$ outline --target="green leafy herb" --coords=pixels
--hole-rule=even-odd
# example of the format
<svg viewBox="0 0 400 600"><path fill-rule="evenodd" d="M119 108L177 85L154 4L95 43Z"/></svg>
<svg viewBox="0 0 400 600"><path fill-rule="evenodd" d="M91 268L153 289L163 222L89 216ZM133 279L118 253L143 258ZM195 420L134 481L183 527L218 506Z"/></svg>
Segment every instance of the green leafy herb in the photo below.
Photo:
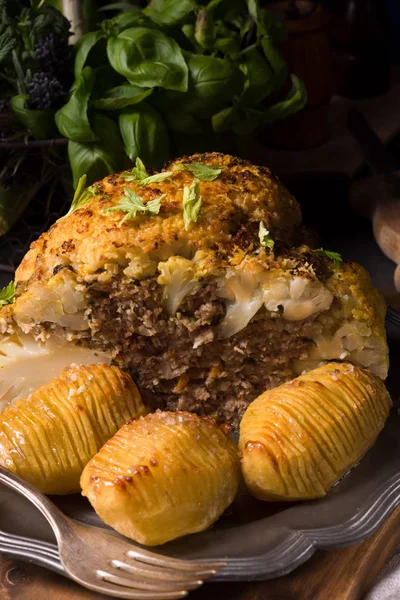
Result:
<svg viewBox="0 0 400 600"><path fill-rule="evenodd" d="M92 185L92 186L85 187L87 177L86 173L80 177L80 178L74 194L73 200L70 208L68 212L62 218L66 217L77 210L81 208L86 204L90 197L95 196L102 198L108 199L108 195L100 193L101 184Z"/></svg>
<svg viewBox="0 0 400 600"><path fill-rule="evenodd" d="M168 158L169 154L169 142L167 129L164 121L159 112L145 102L141 102L140 104L121 111L119 118L119 127L123 139L125 151L131 160L135 160L139 155L143 161L155 169L159 169Z"/></svg>
<svg viewBox="0 0 400 600"><path fill-rule="evenodd" d="M98 141L98 138L92 129L88 116L89 101L95 80L94 70L89 67L85 67L81 72L74 84L72 94L68 102L56 113L55 120L60 133L69 139L76 142L93 142Z"/></svg>
<svg viewBox="0 0 400 600"><path fill-rule="evenodd" d="M270 248L272 250L274 247L275 243L274 241L270 235L270 233L266 228L262 220L259 225L259 239L262 246Z"/></svg>
<svg viewBox="0 0 400 600"><path fill-rule="evenodd" d="M196 178L206 182L214 181L221 173L224 167L216 167L207 165L197 162L193 162L191 163L182 163L177 167L178 169L190 171Z"/></svg>
<svg viewBox="0 0 400 600"><path fill-rule="evenodd" d="M188 69L180 47L174 39L157 30L143 27L135 27L122 32L116 37L112 37L108 40L107 49L108 60L113 68L119 73L127 78L130 83L144 88L161 87L182 92L186 92L188 88Z"/></svg>
<svg viewBox="0 0 400 600"><path fill-rule="evenodd" d="M11 281L8 285L0 290L0 306L3 306L12 303L14 299L15 293L15 285L13 281Z"/></svg>
<svg viewBox="0 0 400 600"><path fill-rule="evenodd" d="M119 227L127 220L136 217L137 213L139 212L150 215L155 215L159 213L161 205L161 201L165 194L162 195L144 204L141 196L135 191L125 187L124 189L124 193L118 205L102 210L106 214L113 211L122 211L127 213L120 222Z"/></svg>
<svg viewBox="0 0 400 600"><path fill-rule="evenodd" d="M194 179L191 185L188 187L185 186L183 192L183 215L185 230L188 230L189 226L191 222L197 222L202 202L200 195L200 187L198 179Z"/></svg>
<svg viewBox="0 0 400 600"><path fill-rule="evenodd" d="M339 253L327 250L322 249L324 248L320 248L318 249L314 249L313 252L315 254L322 257L327 258L333 261L335 271L338 271L340 264L344 261Z"/></svg>
<svg viewBox="0 0 400 600"><path fill-rule="evenodd" d="M136 182L138 186L144 186L150 183L158 183L165 180L172 175L172 171L166 171L161 173L157 173L153 175L149 175L146 169L142 160L137 156L135 166L131 171L126 171L120 175L120 178L130 182Z"/></svg>

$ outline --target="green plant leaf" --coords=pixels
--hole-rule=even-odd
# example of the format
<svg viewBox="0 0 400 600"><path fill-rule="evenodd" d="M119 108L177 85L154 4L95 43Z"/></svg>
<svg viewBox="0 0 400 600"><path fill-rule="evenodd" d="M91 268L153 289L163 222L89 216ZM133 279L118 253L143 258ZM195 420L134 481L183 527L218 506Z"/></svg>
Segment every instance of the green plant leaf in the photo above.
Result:
<svg viewBox="0 0 400 600"><path fill-rule="evenodd" d="M143 102L139 105L122 111L119 117L119 125L124 144L125 152L133 162L139 156L143 159L144 163L150 166L154 169L159 169L169 156L169 143L168 132L161 116L155 109Z"/></svg>
<svg viewBox="0 0 400 600"><path fill-rule="evenodd" d="M195 8L196 4L194 0L152 0L149 5L142 12L153 20L157 25L164 26L169 26L178 24L185 19L190 12Z"/></svg>
<svg viewBox="0 0 400 600"><path fill-rule="evenodd" d="M236 119L236 107L228 107L223 109L217 113L212 116L212 124L213 130L217 133L221 133L230 130L232 126Z"/></svg>
<svg viewBox="0 0 400 600"><path fill-rule="evenodd" d="M272 37L268 35L264 35L261 40L261 46L265 56L267 59L270 65L274 75L274 89L278 89L285 83L288 76L288 69L286 61L280 51L274 43Z"/></svg>
<svg viewBox="0 0 400 600"><path fill-rule="evenodd" d="M185 186L183 192L183 201L182 205L183 209L183 215L185 230L188 230L189 226L191 222L197 222L202 202L200 194L200 187L198 179L195 178L192 183L189 187Z"/></svg>
<svg viewBox="0 0 400 600"><path fill-rule="evenodd" d="M267 34L272 37L273 41L278 42L282 42L286 41L287 37L287 31L285 25L277 17L272 11L264 8L261 8L258 15L259 21L258 27L260 35Z"/></svg>
<svg viewBox="0 0 400 600"><path fill-rule="evenodd" d="M259 4L259 0L246 0L247 7L250 15L256 24L258 25L259 21L259 13L260 9Z"/></svg>
<svg viewBox="0 0 400 600"><path fill-rule="evenodd" d="M149 96L153 91L153 89L148 89L132 85L121 85L108 90L106 96L93 101L93 106L98 109L107 110L118 110L128 106L137 104Z"/></svg>
<svg viewBox="0 0 400 600"><path fill-rule="evenodd" d="M144 204L143 199L137 192L129 188L125 187L124 189L124 193L118 205L108 208L102 210L106 214L113 211L121 211L127 213L120 222L119 227L127 220L136 217L138 212L149 215L155 215L159 213L161 206L161 201L165 194L163 194L156 198Z"/></svg>
<svg viewBox="0 0 400 600"><path fill-rule="evenodd" d="M128 10L130 11L125 11L114 17L111 21L112 26L116 27L119 33L122 31L132 27L137 27L156 28L155 23L151 19L146 16L145 11L139 10Z"/></svg>
<svg viewBox="0 0 400 600"><path fill-rule="evenodd" d="M90 184L105 177L105 176L119 171L123 168L124 157L122 149L122 141L117 126L113 120L101 113L94 112L92 121L93 129L100 141L92 143L84 143L69 141L68 148L68 154L73 176L74 187L77 187L80 178L85 174L87 175L87 182Z"/></svg>
<svg viewBox="0 0 400 600"><path fill-rule="evenodd" d="M11 303L14 301L15 291L15 285L13 281L10 281L10 282L7 286L2 288L0 291L0 305L1 307Z"/></svg>
<svg viewBox="0 0 400 600"><path fill-rule="evenodd" d="M192 173L195 178L207 182L211 182L218 178L222 171L224 167L216 167L211 165L207 165L195 161L191 163L181 163L175 168L178 170L186 170Z"/></svg>
<svg viewBox="0 0 400 600"><path fill-rule="evenodd" d="M296 75L292 74L291 76L292 82L292 87L285 100L282 101L266 109L262 118L263 124L268 124L280 119L286 118L302 109L305 105L307 101L307 92L304 83Z"/></svg>
<svg viewBox="0 0 400 600"><path fill-rule="evenodd" d="M88 33L84 35L76 42L75 47L75 64L74 68L75 78L78 78L82 71L84 67L90 52L98 42L102 39L104 39L104 35L102 31L94 31Z"/></svg>
<svg viewBox="0 0 400 600"><path fill-rule="evenodd" d="M122 32L115 38L109 38L107 46L107 52L110 63L115 70L126 77L129 82L140 87L149 88L157 86L173 90L184 92L188 90L188 69L179 46L173 39L154 29L137 27Z"/></svg>
<svg viewBox="0 0 400 600"><path fill-rule="evenodd" d="M214 22L210 13L204 8L203 8L198 11L196 18L194 37L199 46L204 49L209 50L213 49L215 37L215 27Z"/></svg>
<svg viewBox="0 0 400 600"><path fill-rule="evenodd" d="M193 115L198 118L205 118L210 117L219 110L225 107L226 104L231 104L232 97L239 94L243 90L244 77L237 65L226 59L217 58L209 56L205 56L186 53L185 55L189 69L189 92L182 101L182 105L185 111Z"/></svg>
<svg viewBox="0 0 400 600"><path fill-rule="evenodd" d="M16 39L7 33L3 33L0 37L0 63L4 61L8 56L11 51L15 48L17 42Z"/></svg>
<svg viewBox="0 0 400 600"><path fill-rule="evenodd" d="M343 261L342 257L339 253L327 250L322 249L324 248L320 248L318 249L314 249L313 252L315 254L322 257L327 258L333 261L334 265L334 271L338 271L340 267L340 265Z"/></svg>
<svg viewBox="0 0 400 600"><path fill-rule="evenodd" d="M259 103L276 89L276 84L275 75L267 60L261 54L254 45L241 53L240 58L240 67L246 77L243 91L239 99L243 104L252 105Z"/></svg>
<svg viewBox="0 0 400 600"><path fill-rule="evenodd" d="M125 180L129 182L136 182L138 186L143 186L147 185L151 183L158 183L168 178L172 175L172 171L165 171L161 173L157 173L153 175L149 175L142 160L137 156L135 166L131 171L126 171L120 175L120 178Z"/></svg>
<svg viewBox="0 0 400 600"><path fill-rule="evenodd" d="M90 67L85 67L76 80L69 100L56 114L55 118L57 126L61 134L72 141L79 142L93 142L98 140L98 138L90 126L88 115L89 99L92 91L95 79L95 75L93 71Z"/></svg>
<svg viewBox="0 0 400 600"><path fill-rule="evenodd" d="M235 61L238 57L240 48L238 40L233 37L220 37L215 39L214 44L214 50L218 51L225 55Z"/></svg>
<svg viewBox="0 0 400 600"><path fill-rule="evenodd" d="M164 117L169 129L176 132L196 135L202 133L202 127L200 123L191 115L179 110L175 111L174 110L170 110L165 112Z"/></svg>
<svg viewBox="0 0 400 600"><path fill-rule="evenodd" d="M11 98L10 103L13 111L18 119L32 134L35 139L51 139L56 135L57 131L54 122L54 113L51 109L35 110L26 108L26 104L28 99L27 95L21 94Z"/></svg>
<svg viewBox="0 0 400 600"><path fill-rule="evenodd" d="M271 236L269 231L266 228L262 220L259 225L259 236L260 244L265 247L269 248L272 250L274 247L275 243Z"/></svg>

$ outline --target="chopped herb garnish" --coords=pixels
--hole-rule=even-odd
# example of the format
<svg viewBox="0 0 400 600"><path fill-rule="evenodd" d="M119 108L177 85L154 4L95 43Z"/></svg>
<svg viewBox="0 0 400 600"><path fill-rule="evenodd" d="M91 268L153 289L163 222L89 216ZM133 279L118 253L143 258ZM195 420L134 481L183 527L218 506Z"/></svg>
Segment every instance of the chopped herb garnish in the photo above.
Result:
<svg viewBox="0 0 400 600"><path fill-rule="evenodd" d="M0 290L0 306L3 306L12 303L14 299L15 293L15 285L13 281L9 281L11 282L5 287Z"/></svg>
<svg viewBox="0 0 400 600"><path fill-rule="evenodd" d="M120 222L119 227L127 220L136 217L137 213L139 212L150 215L155 215L159 213L161 205L161 201L165 194L162 195L144 204L142 197L135 191L125 187L124 190L124 194L121 199L119 204L109 208L103 209L104 214L113 211L122 211L127 213Z"/></svg>
<svg viewBox="0 0 400 600"><path fill-rule="evenodd" d="M86 174L80 178L76 189L74 195L69 211L62 217L58 220L62 219L84 206L91 196L96 196L103 198L108 199L108 195L99 193L100 191L101 184L97 184L93 186L85 187L87 177Z"/></svg>
<svg viewBox="0 0 400 600"><path fill-rule="evenodd" d="M196 162L190 163L182 163L176 166L177 169L190 171L197 179L208 182L213 181L219 176L222 171L223 167L215 167Z"/></svg>
<svg viewBox="0 0 400 600"><path fill-rule="evenodd" d="M191 222L197 222L202 202L200 195L200 187L198 179L194 179L191 185L188 187L185 186L183 192L183 215L185 230L188 230L189 226Z"/></svg>
<svg viewBox="0 0 400 600"><path fill-rule="evenodd" d="M122 173L120 177L126 181L131 182L136 182L138 186L142 186L147 185L151 183L158 183L166 179L172 175L172 171L166 171L161 173L157 173L153 175L149 175L143 163L139 157L136 160L135 167L130 171L126 171Z"/></svg>
<svg viewBox="0 0 400 600"><path fill-rule="evenodd" d="M274 247L275 242L274 241L270 235L270 233L266 228L262 220L259 225L259 239L262 246L270 248L272 250Z"/></svg>
<svg viewBox="0 0 400 600"><path fill-rule="evenodd" d="M340 254L336 252L325 250L322 248L318 248L320 249L314 249L313 252L315 254L329 259L333 261L335 271L338 271L340 265L343 261L343 260Z"/></svg>

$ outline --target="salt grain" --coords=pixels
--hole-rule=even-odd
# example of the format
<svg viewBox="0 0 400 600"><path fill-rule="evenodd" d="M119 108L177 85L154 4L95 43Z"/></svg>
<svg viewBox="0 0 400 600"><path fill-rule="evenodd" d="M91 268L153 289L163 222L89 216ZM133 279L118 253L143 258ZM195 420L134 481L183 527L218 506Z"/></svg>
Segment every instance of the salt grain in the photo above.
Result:
<svg viewBox="0 0 400 600"><path fill-rule="evenodd" d="M81 385L77 390L77 393L81 393L85 391L86 390L86 386L85 385Z"/></svg>
<svg viewBox="0 0 400 600"><path fill-rule="evenodd" d="M72 388L69 389L68 397L71 397L75 395L76 391L76 389Z"/></svg>

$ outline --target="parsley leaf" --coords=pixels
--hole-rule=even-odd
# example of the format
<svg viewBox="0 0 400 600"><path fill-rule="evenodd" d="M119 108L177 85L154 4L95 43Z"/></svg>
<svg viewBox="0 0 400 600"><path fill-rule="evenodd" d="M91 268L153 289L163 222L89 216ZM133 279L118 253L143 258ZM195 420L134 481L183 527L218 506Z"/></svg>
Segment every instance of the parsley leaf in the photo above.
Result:
<svg viewBox="0 0 400 600"><path fill-rule="evenodd" d="M79 209L88 201L90 197L95 196L102 198L108 199L108 195L99 193L100 188L102 184L98 184L91 186L85 187L87 177L86 174L80 178L76 189L74 195L69 211L62 217L58 220L62 219Z"/></svg>
<svg viewBox="0 0 400 600"><path fill-rule="evenodd" d="M138 186L142 186L147 185L151 183L157 183L162 181L166 179L172 175L172 171L168 171L160 173L157 173L153 175L149 175L143 163L139 157L136 160L136 166L130 171L126 171L122 173L120 177L126 181L131 182L136 182Z"/></svg>
<svg viewBox="0 0 400 600"><path fill-rule="evenodd" d="M275 242L274 241L270 235L270 233L266 228L262 220L259 225L259 239L262 246L270 248L272 250L274 247Z"/></svg>
<svg viewBox="0 0 400 600"><path fill-rule="evenodd" d="M135 191L125 187L124 190L124 194L121 199L119 204L102 210L106 214L112 211L122 211L127 213L120 222L119 227L127 220L136 217L137 213L139 212L150 215L155 215L159 213L161 205L161 201L165 194L162 195L144 204L141 196Z"/></svg>
<svg viewBox="0 0 400 600"><path fill-rule="evenodd" d="M185 230L188 230L189 226L191 222L197 222L202 202L200 195L200 187L198 179L194 179L191 185L188 187L185 186L183 192L183 215Z"/></svg>
<svg viewBox="0 0 400 600"><path fill-rule="evenodd" d="M219 176L222 171L224 167L215 167L203 164L198 162L194 162L190 163L182 163L176 167L177 169L190 171L197 179L208 182L213 181Z"/></svg>
<svg viewBox="0 0 400 600"><path fill-rule="evenodd" d="M124 171L120 176L120 178L125 180L129 182L134 181L140 181L148 177L148 173L142 160L137 156L135 163L135 167L130 171Z"/></svg>
<svg viewBox="0 0 400 600"><path fill-rule="evenodd" d="M0 290L0 306L3 306L12 303L14 299L15 291L15 285L13 281L11 281L8 285Z"/></svg>
<svg viewBox="0 0 400 600"><path fill-rule="evenodd" d="M340 254L336 252L325 250L322 248L318 248L320 249L314 249L313 252L315 254L329 259L333 261L335 271L338 271L340 265L343 261L343 260Z"/></svg>

